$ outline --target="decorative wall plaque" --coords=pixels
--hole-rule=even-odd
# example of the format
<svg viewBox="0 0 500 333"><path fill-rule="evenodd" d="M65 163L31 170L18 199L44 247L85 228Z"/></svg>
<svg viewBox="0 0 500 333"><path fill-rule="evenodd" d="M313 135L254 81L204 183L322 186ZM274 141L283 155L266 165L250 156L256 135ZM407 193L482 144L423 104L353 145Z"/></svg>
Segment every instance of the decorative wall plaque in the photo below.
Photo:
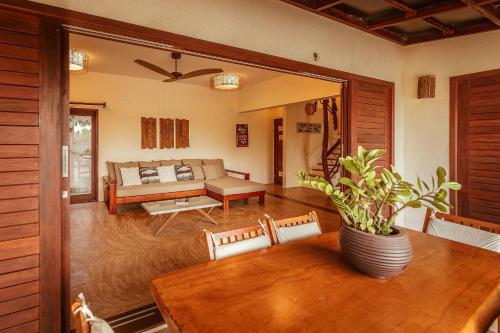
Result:
<svg viewBox="0 0 500 333"><path fill-rule="evenodd" d="M176 148L186 148L190 146L189 139L189 120L185 119L175 119L176 143Z"/></svg>
<svg viewBox="0 0 500 333"><path fill-rule="evenodd" d="M157 138L156 133L156 118L146 117L141 117L141 149L152 149L157 147L156 138Z"/></svg>
<svg viewBox="0 0 500 333"><path fill-rule="evenodd" d="M236 146L239 147L248 147L249 143L248 124L236 124Z"/></svg>
<svg viewBox="0 0 500 333"><path fill-rule="evenodd" d="M160 148L163 149L167 149L174 148L174 120L170 118L160 118Z"/></svg>
<svg viewBox="0 0 500 333"><path fill-rule="evenodd" d="M321 123L311 123L297 122L297 132L300 133L321 133Z"/></svg>

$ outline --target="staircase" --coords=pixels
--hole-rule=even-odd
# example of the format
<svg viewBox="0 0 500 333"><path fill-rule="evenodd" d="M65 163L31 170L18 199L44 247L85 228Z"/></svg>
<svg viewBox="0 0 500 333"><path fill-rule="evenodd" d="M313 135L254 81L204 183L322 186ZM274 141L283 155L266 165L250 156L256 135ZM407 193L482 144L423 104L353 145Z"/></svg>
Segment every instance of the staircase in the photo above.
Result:
<svg viewBox="0 0 500 333"><path fill-rule="evenodd" d="M340 123L338 116L338 109L335 98L330 99L325 99L321 101L323 108L323 131L322 154L321 161L310 168L309 175L313 177L323 177L328 180L334 185L337 183L341 173L341 166L339 162L339 158L342 157L342 144L341 137L335 133Z"/></svg>

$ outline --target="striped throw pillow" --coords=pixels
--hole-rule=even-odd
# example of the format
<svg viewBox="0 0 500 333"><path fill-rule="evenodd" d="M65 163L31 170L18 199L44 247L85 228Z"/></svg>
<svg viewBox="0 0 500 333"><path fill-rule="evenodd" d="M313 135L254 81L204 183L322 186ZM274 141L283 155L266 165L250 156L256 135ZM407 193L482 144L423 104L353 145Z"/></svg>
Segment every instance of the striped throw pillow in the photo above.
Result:
<svg viewBox="0 0 500 333"><path fill-rule="evenodd" d="M192 180L194 179L192 170L190 165L176 165L175 168L176 177L178 181Z"/></svg>

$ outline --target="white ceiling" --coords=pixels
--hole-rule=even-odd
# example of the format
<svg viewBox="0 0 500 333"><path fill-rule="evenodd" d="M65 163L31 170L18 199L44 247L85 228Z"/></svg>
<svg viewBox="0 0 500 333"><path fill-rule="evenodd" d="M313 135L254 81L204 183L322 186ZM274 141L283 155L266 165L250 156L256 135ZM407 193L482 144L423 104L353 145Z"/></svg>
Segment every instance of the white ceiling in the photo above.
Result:
<svg viewBox="0 0 500 333"><path fill-rule="evenodd" d="M134 59L142 59L165 69L170 72L174 71L174 62L169 51L155 49L102 39L75 34L70 34L70 48L83 50L89 54L89 71L144 78L148 79L161 80L168 77L163 76L134 63ZM214 60L183 54L181 59L178 62L178 72L185 73L195 70L207 68L221 68L226 72L238 73L243 76L244 84L251 84L282 76L287 74L246 66ZM209 85L210 75L207 75L178 81L183 83L203 85ZM174 83L164 83L167 84L176 84Z"/></svg>

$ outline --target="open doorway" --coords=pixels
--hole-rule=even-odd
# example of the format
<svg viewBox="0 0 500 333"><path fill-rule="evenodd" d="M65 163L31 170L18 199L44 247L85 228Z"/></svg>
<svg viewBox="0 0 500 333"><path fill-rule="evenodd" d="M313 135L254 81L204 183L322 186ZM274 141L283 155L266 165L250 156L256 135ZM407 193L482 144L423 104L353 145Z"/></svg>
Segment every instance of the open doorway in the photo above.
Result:
<svg viewBox="0 0 500 333"><path fill-rule="evenodd" d="M283 118L275 118L273 124L273 141L274 145L273 146L274 162L273 164L274 184L283 185L283 141L284 137L283 124Z"/></svg>
<svg viewBox="0 0 500 333"><path fill-rule="evenodd" d="M196 166L210 160L223 160L224 169L244 172L240 177L264 185L284 180L285 147L281 145L281 170L271 171L270 165L274 162L273 137L274 119L281 118L281 137L283 141L286 118L279 116L276 105L287 106L328 97L338 94L339 83L183 54L174 58L172 52L70 33L70 48L86 52L89 58L87 73L70 76L70 102L79 101L76 105L105 103L105 107L89 116L89 110L71 115L70 121L78 120L82 124L72 126L82 132L96 134L98 125L100 135L88 135L85 147L76 149L76 139L70 137L73 155L72 186L76 188L77 180L85 184L80 194L95 194L97 199L70 206L70 296L72 300L82 290L92 303L94 312L101 317L114 319L116 324L126 316L148 313L149 317L162 320L154 312L149 286L155 276L208 261L206 245L200 236L204 228L216 231L251 225L266 212L277 218L308 212L312 207L272 196L262 206L257 199L235 200L227 213L215 208L210 215L219 225L208 224L197 214L183 212L157 236L160 220L152 220L140 201L148 202L156 194L144 190L163 185L155 183L144 186L139 174L139 184L125 184L122 169L153 169L167 164ZM224 73L239 74L242 83L239 89L224 92L214 89L210 74L176 79L165 76L164 72L188 73L205 69L221 69ZM175 134L177 120L187 121L181 147L176 144L180 137L175 136L171 146L162 135L168 134L167 119L173 120ZM209 176L205 174L205 179L193 179L189 186L202 186L183 190L178 192L201 191ZM151 136L147 147L143 145L144 119L149 119ZM115 213L109 207L112 195L123 198ZM238 128L248 129L245 142L239 143L235 134ZM137 58L155 65L155 71L138 63ZM324 230L333 230L335 218L329 218ZM296 134L297 123L289 128ZM186 184L176 179L175 186ZM95 147L89 147L94 138ZM304 114L304 107L297 113Z"/></svg>

